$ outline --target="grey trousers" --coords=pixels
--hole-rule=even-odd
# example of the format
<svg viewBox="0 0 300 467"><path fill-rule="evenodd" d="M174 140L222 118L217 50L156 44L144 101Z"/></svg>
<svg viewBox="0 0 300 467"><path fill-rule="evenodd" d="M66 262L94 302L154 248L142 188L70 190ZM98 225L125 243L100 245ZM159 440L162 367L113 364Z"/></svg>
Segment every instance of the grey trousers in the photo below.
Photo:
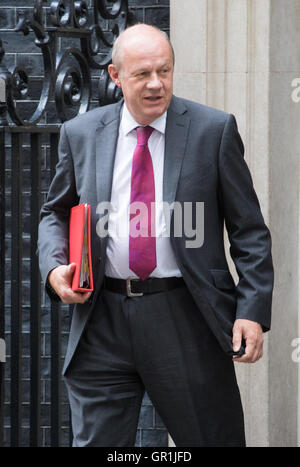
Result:
<svg viewBox="0 0 300 467"><path fill-rule="evenodd" d="M103 447L134 446L141 404L145 389L177 446L234 446L238 447L245 446L243 412L232 359L224 353L202 317L187 288L183 286L170 291L132 298L103 290L65 375L71 409L74 446L94 446Z"/></svg>

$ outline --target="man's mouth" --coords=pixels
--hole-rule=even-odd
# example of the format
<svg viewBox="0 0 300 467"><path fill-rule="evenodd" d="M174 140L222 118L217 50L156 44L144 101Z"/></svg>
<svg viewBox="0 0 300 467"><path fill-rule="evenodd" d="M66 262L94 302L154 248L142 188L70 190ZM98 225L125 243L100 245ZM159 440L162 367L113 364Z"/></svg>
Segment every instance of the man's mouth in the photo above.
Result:
<svg viewBox="0 0 300 467"><path fill-rule="evenodd" d="M146 99L146 100L153 103L157 103L161 101L162 100L162 96L149 96L144 98Z"/></svg>

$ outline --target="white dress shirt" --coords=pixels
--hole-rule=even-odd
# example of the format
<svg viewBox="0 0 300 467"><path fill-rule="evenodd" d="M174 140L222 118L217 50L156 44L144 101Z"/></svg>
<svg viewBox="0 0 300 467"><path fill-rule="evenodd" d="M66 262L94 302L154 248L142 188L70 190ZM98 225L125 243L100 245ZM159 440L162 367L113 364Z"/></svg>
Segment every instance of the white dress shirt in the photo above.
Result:
<svg viewBox="0 0 300 467"><path fill-rule="evenodd" d="M121 116L112 183L111 208L108 221L107 259L106 258L105 274L110 277L125 279L130 276L137 277L129 267L129 210L131 187L131 176L133 155L137 142L137 138L135 128L140 125L135 121L124 103ZM152 159L155 183L155 193L156 209L155 213L156 227L156 250L157 266L149 277L167 277L182 276L178 268L173 251L171 247L170 238L166 236L167 228L162 204L163 198L163 181L164 159L165 133L167 111L150 125L154 130L149 138L148 145Z"/></svg>

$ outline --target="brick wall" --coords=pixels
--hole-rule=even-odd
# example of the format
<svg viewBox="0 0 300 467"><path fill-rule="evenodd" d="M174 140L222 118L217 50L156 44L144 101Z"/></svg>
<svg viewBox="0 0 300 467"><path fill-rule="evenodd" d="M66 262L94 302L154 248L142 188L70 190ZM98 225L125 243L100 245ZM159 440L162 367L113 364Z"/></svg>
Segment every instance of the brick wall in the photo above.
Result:
<svg viewBox="0 0 300 467"><path fill-rule="evenodd" d="M14 33L19 9L33 11L34 0L0 0L0 34L6 54L3 61L7 67L18 65L24 67L28 73L33 84L30 90L30 98L22 103L22 111L31 112L38 101L43 73L42 57L39 50L34 44L32 32L25 38L22 33ZM29 294L30 240L30 188L31 184L29 168L30 154L29 141L25 137L24 158L23 183L23 277L22 285L23 303L22 311L23 315L22 370L23 397L22 404L23 423L22 434L22 445L27 446L29 442L29 421L30 375L29 371L30 359L30 307ZM8 447L10 441L10 299L11 295L10 284L10 273L11 237L10 233L11 217L11 152L10 141L8 137L6 149L6 222L7 226L6 243L6 284L5 293L6 315L6 341L7 349L5 411L5 443ZM41 408L42 446L49 446L50 440L50 309L49 298L42 292L41 335ZM159 416L153 407L146 393L142 405L136 442L136 446L167 446L167 432ZM129 0L129 6L136 16L138 21L156 25L168 32L169 28L169 0ZM46 142L43 146L42 163L42 185L43 199L45 199L50 181L50 155L49 146ZM62 393L63 408L62 413L62 445L69 446L69 410L65 388L63 384ZM69 309L63 305L62 310L62 339L63 355L65 354L69 327ZM52 101L42 121L45 124L58 122L55 106ZM93 71L92 75L93 91L97 88L99 72ZM102 28L109 31L111 26L110 21L103 21ZM98 105L97 99L93 96L91 108ZM47 23L49 8L45 9L45 22ZM92 0L87 1L91 8ZM44 6L49 7L50 0ZM63 42L59 45L63 48Z"/></svg>

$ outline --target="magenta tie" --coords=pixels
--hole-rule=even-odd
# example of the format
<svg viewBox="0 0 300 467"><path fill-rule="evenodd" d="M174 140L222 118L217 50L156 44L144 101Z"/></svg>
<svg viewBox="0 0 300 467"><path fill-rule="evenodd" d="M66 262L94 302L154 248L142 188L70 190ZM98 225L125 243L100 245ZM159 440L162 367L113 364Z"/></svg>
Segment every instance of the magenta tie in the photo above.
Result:
<svg viewBox="0 0 300 467"><path fill-rule="evenodd" d="M148 141L153 129L149 126L144 127L137 127L137 144L133 156L131 180L130 219L129 244L129 267L138 277L144 280L149 276L156 266L156 248L155 225L155 187L153 167L151 155L148 146Z"/></svg>

